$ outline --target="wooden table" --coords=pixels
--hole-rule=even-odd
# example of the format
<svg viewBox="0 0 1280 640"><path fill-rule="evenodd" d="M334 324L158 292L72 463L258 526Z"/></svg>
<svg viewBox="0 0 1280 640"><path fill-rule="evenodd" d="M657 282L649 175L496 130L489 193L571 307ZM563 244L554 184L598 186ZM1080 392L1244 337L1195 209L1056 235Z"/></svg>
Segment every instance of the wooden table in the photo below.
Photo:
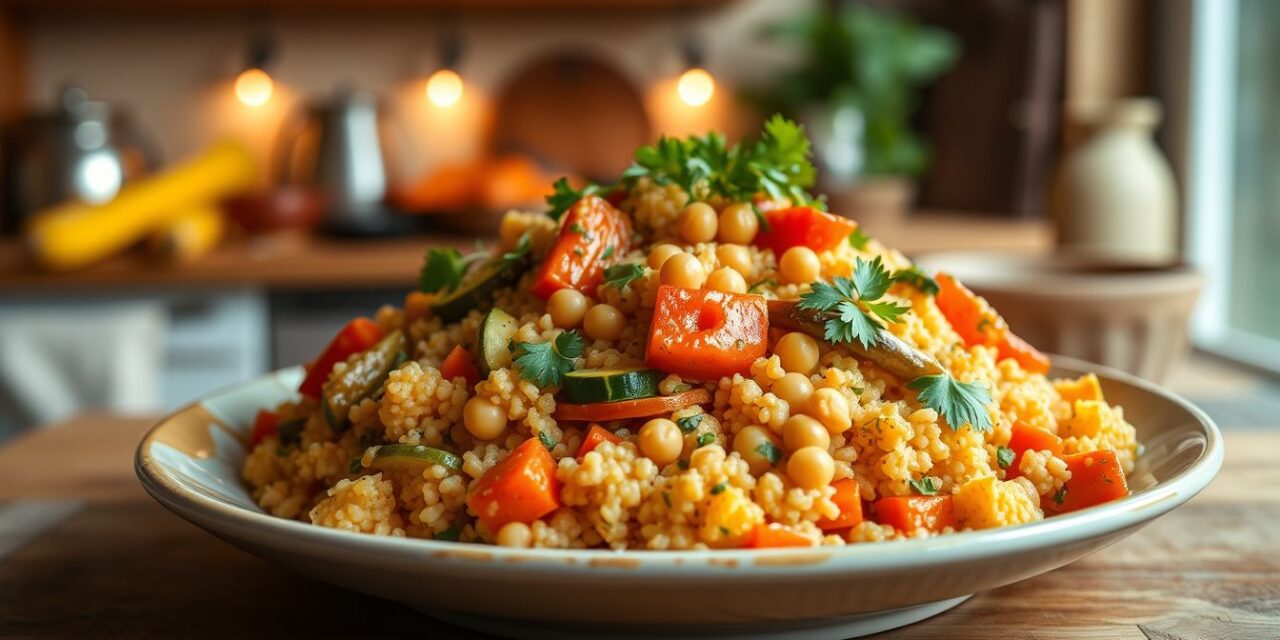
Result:
<svg viewBox="0 0 1280 640"><path fill-rule="evenodd" d="M86 416L25 436L0 448L0 631L0 636L116 637L273 636L312 634L350 638L396 634L418 637L476 637L473 633L434 621L397 604L341 590L297 576L229 546L165 510L143 493L132 472L132 452L150 420ZM884 634L894 638L1137 638L1146 640L1280 638L1280 463L1280 430L1228 432L1226 462L1221 475L1203 494L1125 541L1058 571L979 595L958 608L908 628Z"/></svg>

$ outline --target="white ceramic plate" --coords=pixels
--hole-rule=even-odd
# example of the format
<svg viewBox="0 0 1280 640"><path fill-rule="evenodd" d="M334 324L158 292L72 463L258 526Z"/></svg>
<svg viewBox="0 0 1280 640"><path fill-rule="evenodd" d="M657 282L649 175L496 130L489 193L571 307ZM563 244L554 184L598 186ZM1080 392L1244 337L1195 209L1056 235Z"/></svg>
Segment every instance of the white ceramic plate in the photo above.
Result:
<svg viewBox="0 0 1280 640"><path fill-rule="evenodd" d="M238 475L255 411L293 397L301 375L300 367L284 370L210 396L163 420L147 434L137 450L135 469L146 491L170 510L238 547L322 581L401 602L448 621L504 635L533 638L656 636L671 638L719 635L741 638L848 638L909 624L954 607L973 594L1045 573L1110 545L1191 498L1211 481L1223 462L1221 433L1205 414L1186 401L1145 381L1063 357L1056 357L1054 375L1071 376L1098 370L1107 400L1121 405L1147 448L1129 482L1134 494L1121 500L1033 524L917 540L827 548L685 552L616 552L604 550L529 550L355 534L268 516L256 506Z"/></svg>

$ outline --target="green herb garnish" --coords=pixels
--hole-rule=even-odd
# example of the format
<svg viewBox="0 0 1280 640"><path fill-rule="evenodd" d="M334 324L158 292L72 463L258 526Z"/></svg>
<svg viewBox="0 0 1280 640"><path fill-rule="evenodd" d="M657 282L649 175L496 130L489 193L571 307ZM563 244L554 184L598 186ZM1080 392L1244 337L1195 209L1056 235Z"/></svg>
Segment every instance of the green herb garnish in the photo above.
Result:
<svg viewBox="0 0 1280 640"><path fill-rule="evenodd" d="M919 391L919 399L924 405L937 411L954 431L967 424L979 432L989 431L992 427L991 419L985 407L993 401L985 385L977 383L963 383L946 373L922 376L908 383L909 388Z"/></svg>
<svg viewBox="0 0 1280 640"><path fill-rule="evenodd" d="M545 199L550 208L547 212L548 216L558 221L569 208L573 207L582 197L603 193L608 187L592 183L588 184L581 190L575 190L569 184L567 178L562 177L553 184L553 193Z"/></svg>
<svg viewBox="0 0 1280 640"><path fill-rule="evenodd" d="M673 393L681 393L689 391L693 388L691 384L687 383L678 383L673 389Z"/></svg>
<svg viewBox="0 0 1280 640"><path fill-rule="evenodd" d="M540 431L538 434L538 438L541 444L549 451L553 449L557 443L546 431Z"/></svg>
<svg viewBox="0 0 1280 640"><path fill-rule="evenodd" d="M700 434L697 438L696 443L698 448L714 443L716 440L716 434L709 432Z"/></svg>
<svg viewBox="0 0 1280 640"><path fill-rule="evenodd" d="M1016 455L1012 449L1001 445L997 450L996 458L998 464L1001 469L1008 469L1015 459Z"/></svg>
<svg viewBox="0 0 1280 640"><path fill-rule="evenodd" d="M911 267L895 272L892 277L892 281L905 283L928 295L936 295L940 290L939 286L935 280L927 274L917 265L912 265Z"/></svg>
<svg viewBox="0 0 1280 640"><path fill-rule="evenodd" d="M521 376L543 387L559 385L564 375L574 370L578 359L583 354L583 338L574 330L560 332L552 341L541 343L514 342L515 351L518 355L515 359L515 364L519 367Z"/></svg>
<svg viewBox="0 0 1280 640"><path fill-rule="evenodd" d="M679 418L674 421L683 433L691 433L696 430L703 420L704 414L699 413Z"/></svg>
<svg viewBox="0 0 1280 640"><path fill-rule="evenodd" d="M710 491L710 495L717 495L724 492L727 487L727 481L723 481L713 486Z"/></svg>
<svg viewBox="0 0 1280 640"><path fill-rule="evenodd" d="M857 257L853 278L835 277L831 284L816 282L811 285L811 290L802 295L797 306L802 309L809 309L836 314L826 320L824 326L824 338L832 343L858 341L866 348L872 348L877 341L879 331L885 328L885 322L894 323L911 308L907 305L884 301L878 302L892 284L892 279L877 255L870 263Z"/></svg>
<svg viewBox="0 0 1280 640"><path fill-rule="evenodd" d="M609 266L605 269L604 274L604 285L610 287L620 290L624 290L635 280L644 276L644 266L632 263L626 263Z"/></svg>
<svg viewBox="0 0 1280 640"><path fill-rule="evenodd" d="M777 283L775 280L766 278L759 281L751 285L748 289L748 293L754 293L758 291L758 289L766 285L776 285Z"/></svg>
<svg viewBox="0 0 1280 640"><path fill-rule="evenodd" d="M456 248L434 248L429 250L419 276L419 289L427 293L452 292L460 285L470 267L485 256L481 251L474 252L464 257Z"/></svg>
<svg viewBox="0 0 1280 640"><path fill-rule="evenodd" d="M606 260L614 256L616 250L614 244L608 244L602 254L601 259Z"/></svg>
<svg viewBox="0 0 1280 640"><path fill-rule="evenodd" d="M461 533L461 527L455 526L443 531L438 532L433 535L433 539L445 541L455 541L459 540Z"/></svg>
<svg viewBox="0 0 1280 640"><path fill-rule="evenodd" d="M919 495L928 496L936 495L940 488L940 483L934 477L926 476L919 480L909 479L908 483Z"/></svg>
<svg viewBox="0 0 1280 640"><path fill-rule="evenodd" d="M871 238L870 236L866 234L859 225L848 237L848 242L855 250L864 250Z"/></svg>
<svg viewBox="0 0 1280 640"><path fill-rule="evenodd" d="M349 467L349 472L352 474L356 474L360 473L363 469L363 465L360 457L356 457L350 462Z"/></svg>
<svg viewBox="0 0 1280 640"><path fill-rule="evenodd" d="M782 453L778 446L769 441L761 442L755 449L755 452L768 461L772 466L776 466L780 461L782 457Z"/></svg>
<svg viewBox="0 0 1280 640"><path fill-rule="evenodd" d="M1055 504L1060 505L1064 503L1067 491L1066 486L1063 486L1054 494L1052 498Z"/></svg>

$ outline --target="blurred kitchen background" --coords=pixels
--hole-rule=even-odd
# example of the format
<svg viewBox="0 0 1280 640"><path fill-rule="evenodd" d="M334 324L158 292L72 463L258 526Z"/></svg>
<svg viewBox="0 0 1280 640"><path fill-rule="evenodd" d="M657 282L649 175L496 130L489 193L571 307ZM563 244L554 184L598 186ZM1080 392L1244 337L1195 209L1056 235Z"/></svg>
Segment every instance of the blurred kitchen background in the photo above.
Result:
<svg viewBox="0 0 1280 640"><path fill-rule="evenodd" d="M858 219L868 233L936 268L949 269L993 301L1019 333L1043 348L1124 368L1187 392L1225 423L1272 424L1280 405L1273 376L1280 368L1280 142L1280 3L1273 0L898 0L843 2L752 0L0 0L0 438L83 411L156 413L259 373L308 360L348 318L400 300L414 285L425 248L446 243L465 250L488 241L506 208L536 208L555 177L608 180L628 165L632 149L659 136L721 130L733 138L754 132L767 114L780 110L806 125L832 211Z"/></svg>

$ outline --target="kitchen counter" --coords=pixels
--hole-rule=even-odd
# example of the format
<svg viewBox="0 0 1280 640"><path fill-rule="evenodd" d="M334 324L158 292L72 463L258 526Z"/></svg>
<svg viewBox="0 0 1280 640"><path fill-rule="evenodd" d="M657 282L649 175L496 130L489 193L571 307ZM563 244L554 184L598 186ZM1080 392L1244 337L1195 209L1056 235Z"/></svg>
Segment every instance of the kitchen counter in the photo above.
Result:
<svg viewBox="0 0 1280 640"><path fill-rule="evenodd" d="M430 637L472 637L476 634L438 622L396 604L311 581L234 548L164 510L143 492L132 472L132 451L152 420L86 415L24 436L0 448L0 573L0 636L117 637L224 636L242 637L407 635ZM1280 470L1273 457L1280 448L1280 432L1273 421L1269 431L1235 430L1226 432L1226 460L1220 476L1201 495L1118 544L1056 571L979 595L957 608L916 625L882 634L887 638L1269 638L1280 637ZM330 610L340 615L309 615Z"/></svg>
<svg viewBox="0 0 1280 640"><path fill-rule="evenodd" d="M83 270L62 274L41 273L29 266L20 240L0 239L0 292L47 292L52 290L103 289L188 289L194 287L259 287L273 289L355 289L385 287L410 287L416 282L424 252L428 246L450 245L465 251L475 246L475 237L439 235L428 235L379 240L342 240L288 236L256 238L227 244L199 260L183 265L160 265L134 252ZM927 212L910 218L904 225L868 229L888 245L910 254L949 249L975 249L1042 251L1052 246L1052 229L1046 221L1019 221Z"/></svg>

